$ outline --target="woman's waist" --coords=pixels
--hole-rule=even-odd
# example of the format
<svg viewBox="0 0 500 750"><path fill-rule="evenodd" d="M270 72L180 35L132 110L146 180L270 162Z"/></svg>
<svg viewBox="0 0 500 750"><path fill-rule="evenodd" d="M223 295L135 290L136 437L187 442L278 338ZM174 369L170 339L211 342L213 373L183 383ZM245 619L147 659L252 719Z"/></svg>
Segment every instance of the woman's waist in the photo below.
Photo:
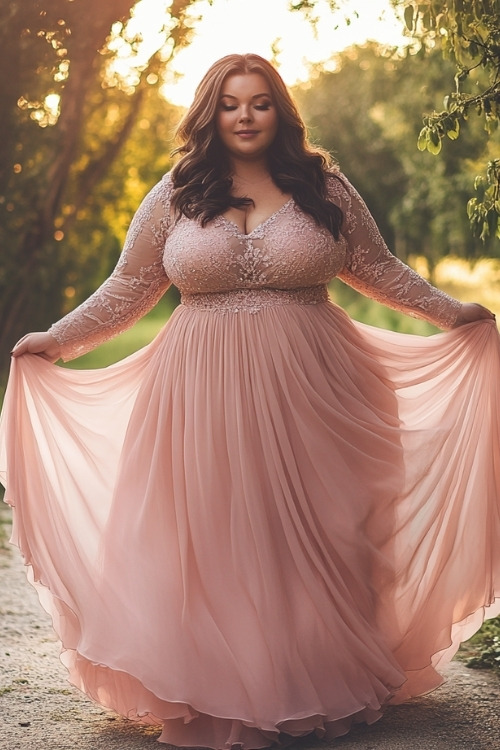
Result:
<svg viewBox="0 0 500 750"><path fill-rule="evenodd" d="M328 291L326 285L319 285L291 289L263 288L247 288L213 292L199 293L181 293L181 304L193 308L226 312L245 312L256 313L265 308L290 304L308 305L323 303L329 300Z"/></svg>

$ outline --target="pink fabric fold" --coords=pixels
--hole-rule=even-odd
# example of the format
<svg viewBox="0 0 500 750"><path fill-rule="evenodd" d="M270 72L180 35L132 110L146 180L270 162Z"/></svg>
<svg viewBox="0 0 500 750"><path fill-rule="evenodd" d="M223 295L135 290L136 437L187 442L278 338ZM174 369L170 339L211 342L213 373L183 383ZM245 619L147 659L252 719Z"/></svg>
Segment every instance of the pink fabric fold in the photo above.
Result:
<svg viewBox="0 0 500 750"><path fill-rule="evenodd" d="M423 339L355 324L336 306L327 302L313 305L292 304L227 315L181 305L152 344L116 365L97 371L67 371L30 354L14 361L0 425L0 475L15 517L13 538L31 569L42 602L52 616L72 682L99 703L135 720L163 725L162 740L176 745L263 748L284 735L346 733L352 721L375 721L385 704L434 689L443 680L437 671L486 618L500 612L499 336L493 323L481 322Z"/></svg>

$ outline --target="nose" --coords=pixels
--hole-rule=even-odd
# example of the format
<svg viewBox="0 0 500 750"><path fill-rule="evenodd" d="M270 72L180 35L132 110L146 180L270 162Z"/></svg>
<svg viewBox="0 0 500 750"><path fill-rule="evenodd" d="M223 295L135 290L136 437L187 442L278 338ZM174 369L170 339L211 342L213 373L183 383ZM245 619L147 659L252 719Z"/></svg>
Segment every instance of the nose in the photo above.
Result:
<svg viewBox="0 0 500 750"><path fill-rule="evenodd" d="M249 107L247 106L243 106L240 112L240 116L239 118L240 122L249 122L251 119L251 112Z"/></svg>

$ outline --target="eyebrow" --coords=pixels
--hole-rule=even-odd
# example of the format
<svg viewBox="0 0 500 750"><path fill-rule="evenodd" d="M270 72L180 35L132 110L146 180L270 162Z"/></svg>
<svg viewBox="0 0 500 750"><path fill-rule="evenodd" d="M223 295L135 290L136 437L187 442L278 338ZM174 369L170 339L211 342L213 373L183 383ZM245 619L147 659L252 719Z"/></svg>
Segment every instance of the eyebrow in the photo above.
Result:
<svg viewBox="0 0 500 750"><path fill-rule="evenodd" d="M271 94L267 92L263 92L263 93L256 94L252 96L252 99L254 99L262 97L266 97L271 98ZM221 94L221 98L226 98L237 99L237 97L230 94Z"/></svg>

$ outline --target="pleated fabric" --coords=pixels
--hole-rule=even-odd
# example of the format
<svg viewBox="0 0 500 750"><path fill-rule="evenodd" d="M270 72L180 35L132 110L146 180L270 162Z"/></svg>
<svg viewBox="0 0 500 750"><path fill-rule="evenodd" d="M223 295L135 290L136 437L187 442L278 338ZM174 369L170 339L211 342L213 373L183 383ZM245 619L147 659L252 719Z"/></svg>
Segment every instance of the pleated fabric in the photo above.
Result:
<svg viewBox="0 0 500 750"><path fill-rule="evenodd" d="M0 425L0 465L7 501L15 507L13 540L20 548L44 606L51 614L71 681L96 701L134 720L163 725L162 741L182 746L262 748L284 737L312 733L334 736L347 732L353 721L375 721L385 704L432 690L443 680L437 671L486 618L500 613L500 443L498 389L500 373L500 339L493 322L479 322L427 338L399 334L352 322L339 308L329 302L312 305L292 304L230 314L180 305L158 337L145 349L108 368L92 371L68 371L29 354L14 361Z"/></svg>

